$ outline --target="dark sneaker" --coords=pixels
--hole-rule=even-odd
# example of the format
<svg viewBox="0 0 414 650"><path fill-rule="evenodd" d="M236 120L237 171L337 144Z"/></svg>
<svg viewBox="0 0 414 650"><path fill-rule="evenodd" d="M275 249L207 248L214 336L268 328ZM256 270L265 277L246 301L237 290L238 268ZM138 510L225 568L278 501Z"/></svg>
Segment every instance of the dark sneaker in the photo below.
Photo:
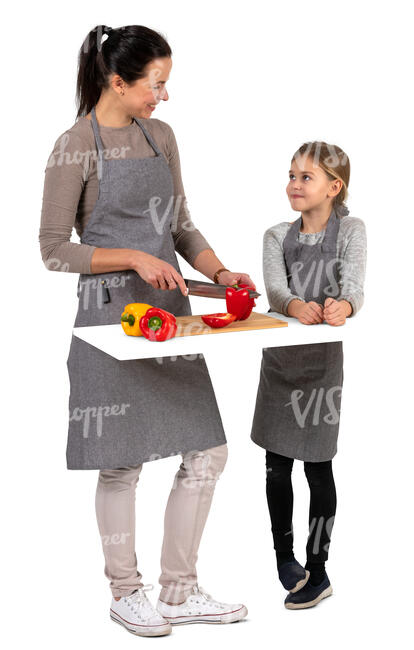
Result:
<svg viewBox="0 0 414 650"><path fill-rule="evenodd" d="M303 588L296 593L292 593L287 596L285 600L285 607L289 609L300 609L309 608L315 606L323 599L331 595L333 591L329 579L325 573L325 577L320 585L314 586L308 581Z"/></svg>
<svg viewBox="0 0 414 650"><path fill-rule="evenodd" d="M278 570L279 578L284 588L293 593L295 593L301 589L307 583L309 576L309 571L305 570L303 566L296 560L289 561L281 565Z"/></svg>

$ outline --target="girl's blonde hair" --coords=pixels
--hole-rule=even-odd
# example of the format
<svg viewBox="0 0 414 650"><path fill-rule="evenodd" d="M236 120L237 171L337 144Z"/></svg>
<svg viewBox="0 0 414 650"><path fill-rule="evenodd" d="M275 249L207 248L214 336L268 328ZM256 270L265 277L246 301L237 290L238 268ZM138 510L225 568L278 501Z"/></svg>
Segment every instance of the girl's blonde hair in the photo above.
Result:
<svg viewBox="0 0 414 650"><path fill-rule="evenodd" d="M348 156L339 146L321 141L313 141L302 144L292 157L292 162L301 156L309 156L313 161L315 165L320 167L327 175L330 180L340 179L343 184L339 193L335 197L333 201L333 206L341 216L350 214L345 202L348 196L348 191L350 176L350 164Z"/></svg>

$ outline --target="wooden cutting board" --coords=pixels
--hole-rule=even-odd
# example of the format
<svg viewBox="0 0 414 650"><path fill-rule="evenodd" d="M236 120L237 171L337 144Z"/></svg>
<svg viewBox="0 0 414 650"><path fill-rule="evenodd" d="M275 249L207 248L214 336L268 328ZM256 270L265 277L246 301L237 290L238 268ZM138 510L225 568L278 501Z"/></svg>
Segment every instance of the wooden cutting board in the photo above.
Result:
<svg viewBox="0 0 414 650"><path fill-rule="evenodd" d="M236 321L222 328L212 328L203 322L200 315L184 316L176 316L177 326L177 331L175 337L209 334L214 334L262 329L284 327L289 326L287 322L253 311L247 319L243 321Z"/></svg>

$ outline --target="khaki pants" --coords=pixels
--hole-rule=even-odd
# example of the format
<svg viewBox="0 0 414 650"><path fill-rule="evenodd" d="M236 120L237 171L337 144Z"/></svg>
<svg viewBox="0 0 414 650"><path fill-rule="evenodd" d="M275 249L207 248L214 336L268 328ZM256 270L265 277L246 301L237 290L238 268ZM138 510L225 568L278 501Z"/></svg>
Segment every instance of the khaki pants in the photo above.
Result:
<svg viewBox="0 0 414 650"><path fill-rule="evenodd" d="M224 468L228 454L227 445L223 444L200 452L192 452L182 456L182 462L176 475L166 508L164 522L164 537L161 555L161 573L159 581L162 586L160 599L171 604L178 604L185 601L197 581L196 564L200 542L210 508L216 482ZM138 466L109 470L100 470L96 493L96 513L105 559L105 574L109 580L112 593L114 597L130 595L136 588L143 586L141 581L142 575L137 568L137 559L135 551L135 490L142 467Z"/></svg>

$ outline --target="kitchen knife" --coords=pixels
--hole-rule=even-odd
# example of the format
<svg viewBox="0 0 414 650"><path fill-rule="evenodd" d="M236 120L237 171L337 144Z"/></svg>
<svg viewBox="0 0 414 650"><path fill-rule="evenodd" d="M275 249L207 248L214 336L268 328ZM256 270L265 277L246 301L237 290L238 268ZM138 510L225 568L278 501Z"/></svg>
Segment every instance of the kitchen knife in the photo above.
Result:
<svg viewBox="0 0 414 650"><path fill-rule="evenodd" d="M183 280L188 288L188 295L216 298L226 298L226 288L232 285L223 285L195 280L185 279ZM253 290L249 290L249 298L258 298L261 294Z"/></svg>

